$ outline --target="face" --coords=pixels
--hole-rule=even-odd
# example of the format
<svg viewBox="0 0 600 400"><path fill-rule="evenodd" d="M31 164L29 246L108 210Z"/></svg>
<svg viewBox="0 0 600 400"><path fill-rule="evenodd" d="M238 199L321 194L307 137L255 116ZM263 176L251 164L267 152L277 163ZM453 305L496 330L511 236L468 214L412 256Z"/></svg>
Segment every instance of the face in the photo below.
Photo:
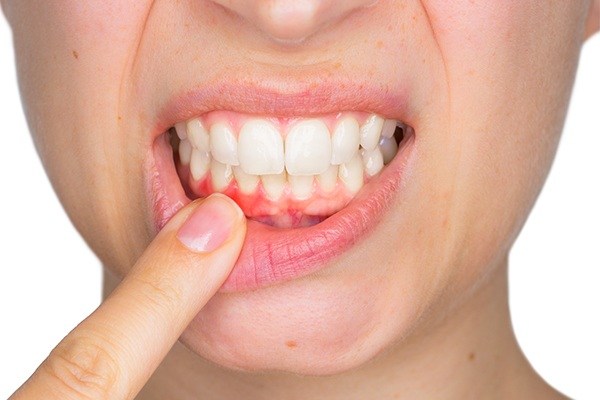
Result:
<svg viewBox="0 0 600 400"><path fill-rule="evenodd" d="M590 2L488 1L269 1L170 1L64 0L60 2L6 1L2 4L13 30L24 106L36 146L50 178L71 219L105 265L119 276L125 275L164 222L191 199L219 190L237 200L250 220L247 240L238 264L224 286L187 329L181 340L199 355L230 368L328 374L356 367L410 336L463 301L493 272L505 264L507 253L543 184L558 143Z"/></svg>

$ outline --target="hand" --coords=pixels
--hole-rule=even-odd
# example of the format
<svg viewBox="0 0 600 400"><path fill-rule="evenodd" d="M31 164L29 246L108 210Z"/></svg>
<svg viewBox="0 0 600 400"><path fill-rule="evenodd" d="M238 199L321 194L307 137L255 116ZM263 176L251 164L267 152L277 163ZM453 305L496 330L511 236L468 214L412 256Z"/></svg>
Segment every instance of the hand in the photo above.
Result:
<svg viewBox="0 0 600 400"><path fill-rule="evenodd" d="M221 286L238 258L246 232L246 221L239 207L230 199L222 195L214 195L204 200L199 200L187 206L169 221L120 284L98 308L63 339L27 381L9 399L130 399L135 397L192 319Z"/></svg>

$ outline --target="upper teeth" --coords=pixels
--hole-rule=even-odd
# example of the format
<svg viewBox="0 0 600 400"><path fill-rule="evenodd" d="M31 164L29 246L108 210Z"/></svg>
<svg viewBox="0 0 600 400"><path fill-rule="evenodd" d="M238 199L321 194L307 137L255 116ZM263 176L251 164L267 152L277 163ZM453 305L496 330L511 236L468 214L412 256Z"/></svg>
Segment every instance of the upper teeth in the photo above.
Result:
<svg viewBox="0 0 600 400"><path fill-rule="evenodd" d="M196 118L175 125L176 132L181 141L179 147L180 162L185 165L190 164L190 171L194 180L199 181L209 170L213 177L212 181L215 190L224 190L235 175L240 191L249 192L255 189L260 180L268 196L275 200L282 192L286 182L290 183L291 190L298 199L309 196L316 181L326 193L334 189L338 177L352 193L362 188L365 173L369 176L376 175L398 150L393 135L398 121L385 119L372 113L361 125L353 113L340 116L333 127L331 135L327 124L320 118L299 119L284 132L280 132L277 126L269 120L261 118L250 118L242 124L237 138L234 130L226 120L213 122L209 131L200 118ZM294 177L308 177L298 180Z"/></svg>

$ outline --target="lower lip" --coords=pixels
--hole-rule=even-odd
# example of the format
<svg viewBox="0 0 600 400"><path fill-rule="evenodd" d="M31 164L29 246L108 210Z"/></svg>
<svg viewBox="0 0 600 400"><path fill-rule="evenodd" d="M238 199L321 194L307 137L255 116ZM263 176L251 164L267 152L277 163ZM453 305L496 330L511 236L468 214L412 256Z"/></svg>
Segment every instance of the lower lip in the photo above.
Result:
<svg viewBox="0 0 600 400"><path fill-rule="evenodd" d="M391 204L402 192L402 182L410 167L415 139L414 134L404 139L394 160L384 169L379 177L370 181L347 206L320 223L310 227L287 229L275 228L253 220L248 220L246 238L240 255L234 268L220 290L222 292L239 292L253 290L309 275L326 267L328 263L345 252L369 234L382 219ZM171 157L171 148L166 139L159 138L155 144L147 174L148 192L153 212L154 227L156 231L160 230L175 213L191 201L184 193Z"/></svg>

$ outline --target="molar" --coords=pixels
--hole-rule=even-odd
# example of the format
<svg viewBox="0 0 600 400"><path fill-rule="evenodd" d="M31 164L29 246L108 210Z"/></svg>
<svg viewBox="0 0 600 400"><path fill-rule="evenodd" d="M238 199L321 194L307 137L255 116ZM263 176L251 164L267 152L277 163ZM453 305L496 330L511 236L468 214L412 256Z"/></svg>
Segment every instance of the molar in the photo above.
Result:
<svg viewBox="0 0 600 400"><path fill-rule="evenodd" d="M245 123L240 132L238 144L238 156L241 169L247 174L255 175L278 174L284 171L284 150L283 141L279 132L273 124L265 120L258 119L254 119Z"/></svg>
<svg viewBox="0 0 600 400"><path fill-rule="evenodd" d="M285 147L285 164L287 172L292 176L305 175L316 175L326 171L330 164L332 151L331 138L326 125L321 120L315 119L308 119L300 122L293 126L286 136Z"/></svg>

